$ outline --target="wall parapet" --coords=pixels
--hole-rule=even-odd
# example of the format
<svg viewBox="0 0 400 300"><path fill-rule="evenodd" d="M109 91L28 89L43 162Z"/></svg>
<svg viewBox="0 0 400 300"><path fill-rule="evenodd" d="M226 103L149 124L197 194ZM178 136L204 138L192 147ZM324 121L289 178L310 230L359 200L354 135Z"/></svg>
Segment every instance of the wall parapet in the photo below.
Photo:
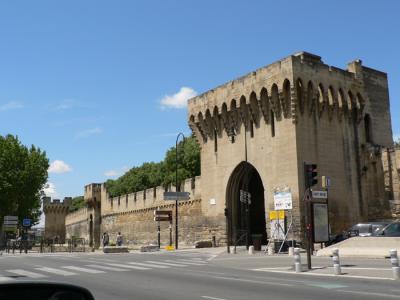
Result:
<svg viewBox="0 0 400 300"><path fill-rule="evenodd" d="M102 207L102 211L104 211L104 215L111 215L123 213L129 213L149 209L153 209L156 207L168 207L176 202L172 201L170 204L162 198L165 191L175 191L175 187L170 187L166 189L162 186L157 187L149 188L145 190L135 192L114 197L109 197L104 203L107 207ZM189 201L201 199L200 187L201 177L197 175L197 177L184 180L181 184L181 191L190 192L190 199L186 201L181 201L180 204Z"/></svg>
<svg viewBox="0 0 400 300"><path fill-rule="evenodd" d="M88 212L86 207L84 208L82 208L74 212L70 213L66 216L66 226L84 221L88 220L87 219Z"/></svg>

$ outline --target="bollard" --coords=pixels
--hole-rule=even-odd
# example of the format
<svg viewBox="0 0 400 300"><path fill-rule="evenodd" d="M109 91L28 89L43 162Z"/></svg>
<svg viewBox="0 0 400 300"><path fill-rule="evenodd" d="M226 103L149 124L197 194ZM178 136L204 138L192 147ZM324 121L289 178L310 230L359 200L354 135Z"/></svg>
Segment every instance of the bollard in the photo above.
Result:
<svg viewBox="0 0 400 300"><path fill-rule="evenodd" d="M249 255L253 255L254 253L254 246L249 246L248 253Z"/></svg>
<svg viewBox="0 0 400 300"><path fill-rule="evenodd" d="M236 247L235 246L231 246L230 251L231 254L236 254Z"/></svg>
<svg viewBox="0 0 400 300"><path fill-rule="evenodd" d="M301 273L302 271L301 259L300 252L300 248L294 248L294 262L295 272L297 273Z"/></svg>
<svg viewBox="0 0 400 300"><path fill-rule="evenodd" d="M288 252L288 256L293 256L294 254L294 247L289 247Z"/></svg>
<svg viewBox="0 0 400 300"><path fill-rule="evenodd" d="M333 266L335 276L336 275L341 275L341 269L339 255L339 249L335 248L337 249L333 249L332 254Z"/></svg>
<svg viewBox="0 0 400 300"><path fill-rule="evenodd" d="M395 249L391 249L390 252L390 258L392 269L393 275L393 279L398 280L400 280L400 271L399 262L397 254L397 250Z"/></svg>
<svg viewBox="0 0 400 300"><path fill-rule="evenodd" d="M268 247L268 252L267 250L268 254L269 255L273 255L274 254L274 250L272 246L270 244Z"/></svg>

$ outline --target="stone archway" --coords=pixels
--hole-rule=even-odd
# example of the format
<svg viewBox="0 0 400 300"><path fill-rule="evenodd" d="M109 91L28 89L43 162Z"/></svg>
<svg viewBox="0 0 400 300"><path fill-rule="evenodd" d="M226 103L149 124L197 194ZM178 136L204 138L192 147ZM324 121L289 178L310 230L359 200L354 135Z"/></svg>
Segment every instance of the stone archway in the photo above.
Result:
<svg viewBox="0 0 400 300"><path fill-rule="evenodd" d="M252 240L251 236L255 234L262 234L262 242L265 243L267 239L266 230L266 223L264 197L264 187L260 176L257 170L249 163L243 161L235 168L230 177L227 185L226 196L226 205L228 216L227 235L229 239L229 243L232 244L241 236L248 232L249 236L249 244L252 244ZM248 207L248 212L247 209L247 204L240 202L240 189L251 194L251 203ZM243 239L238 242L239 245L244 245L246 241Z"/></svg>

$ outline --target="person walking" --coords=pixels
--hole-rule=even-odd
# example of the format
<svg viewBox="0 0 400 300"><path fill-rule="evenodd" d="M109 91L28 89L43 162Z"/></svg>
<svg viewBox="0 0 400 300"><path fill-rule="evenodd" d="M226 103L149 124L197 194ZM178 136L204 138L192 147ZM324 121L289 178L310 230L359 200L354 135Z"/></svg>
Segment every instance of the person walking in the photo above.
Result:
<svg viewBox="0 0 400 300"><path fill-rule="evenodd" d="M105 247L109 245L109 236L107 232L104 232L103 235L102 239L103 245L103 247Z"/></svg>
<svg viewBox="0 0 400 300"><path fill-rule="evenodd" d="M122 246L122 236L120 232L118 232L117 239L116 238L117 246Z"/></svg>

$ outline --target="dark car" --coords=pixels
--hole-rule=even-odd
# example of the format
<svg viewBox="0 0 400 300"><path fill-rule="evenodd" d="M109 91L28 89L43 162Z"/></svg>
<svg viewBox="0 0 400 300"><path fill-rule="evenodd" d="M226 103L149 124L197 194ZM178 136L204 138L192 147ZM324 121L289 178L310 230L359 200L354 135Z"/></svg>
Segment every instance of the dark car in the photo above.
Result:
<svg viewBox="0 0 400 300"><path fill-rule="evenodd" d="M377 236L394 237L400 237L400 221L396 221L384 227L377 231L375 235Z"/></svg>
<svg viewBox="0 0 400 300"><path fill-rule="evenodd" d="M363 237L372 236L376 235L380 230L390 224L390 222L368 222L364 223L358 223L354 225L346 231L344 231L340 234L332 236L330 240L327 244L327 245L331 245L342 241L351 237L359 236Z"/></svg>

